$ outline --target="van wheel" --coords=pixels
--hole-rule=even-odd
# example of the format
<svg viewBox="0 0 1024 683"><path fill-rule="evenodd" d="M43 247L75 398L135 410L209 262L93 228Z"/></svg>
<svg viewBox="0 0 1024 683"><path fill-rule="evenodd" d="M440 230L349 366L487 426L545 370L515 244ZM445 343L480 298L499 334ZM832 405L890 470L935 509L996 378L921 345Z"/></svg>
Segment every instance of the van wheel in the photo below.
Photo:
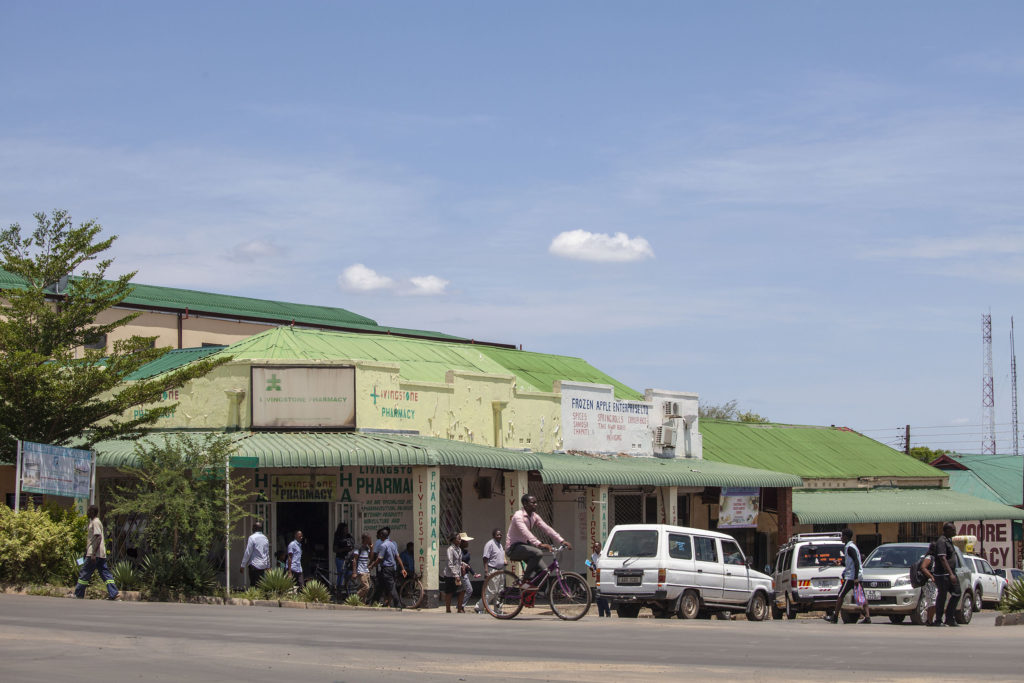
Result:
<svg viewBox="0 0 1024 683"><path fill-rule="evenodd" d="M773 620L781 620L785 613L783 609L778 607L773 601L771 607L771 611Z"/></svg>
<svg viewBox="0 0 1024 683"><path fill-rule="evenodd" d="M860 612L850 612L843 611L841 614L841 619L844 624L849 624L856 623L860 616Z"/></svg>
<svg viewBox="0 0 1024 683"><path fill-rule="evenodd" d="M637 618L639 613L640 607L639 605L631 604L622 604L616 606L616 613L619 618Z"/></svg>
<svg viewBox="0 0 1024 683"><path fill-rule="evenodd" d="M973 595L970 591L961 598L961 605L955 616L956 622L964 625L969 624L973 616Z"/></svg>
<svg viewBox="0 0 1024 683"><path fill-rule="evenodd" d="M663 604L652 604L651 608L654 618L659 619L670 619L675 613Z"/></svg>
<svg viewBox="0 0 1024 683"><path fill-rule="evenodd" d="M978 586L975 590L975 597L974 612L980 612L983 608L983 596L982 589Z"/></svg>
<svg viewBox="0 0 1024 683"><path fill-rule="evenodd" d="M889 621L893 624L901 624L905 621L906 615L899 614L901 615L889 615L888 617Z"/></svg>
<svg viewBox="0 0 1024 683"><path fill-rule="evenodd" d="M788 619L793 620L797 619L797 615L798 613L796 607L794 607L790 601L788 594L786 596L786 615Z"/></svg>
<svg viewBox="0 0 1024 683"><path fill-rule="evenodd" d="M766 598L763 592L756 592L752 598L746 614L749 621L761 621L765 619L768 613L768 607Z"/></svg>
<svg viewBox="0 0 1024 683"><path fill-rule="evenodd" d="M700 611L700 600L698 594L694 591L690 590L685 592L681 598L678 613L679 619L693 619L697 617Z"/></svg>

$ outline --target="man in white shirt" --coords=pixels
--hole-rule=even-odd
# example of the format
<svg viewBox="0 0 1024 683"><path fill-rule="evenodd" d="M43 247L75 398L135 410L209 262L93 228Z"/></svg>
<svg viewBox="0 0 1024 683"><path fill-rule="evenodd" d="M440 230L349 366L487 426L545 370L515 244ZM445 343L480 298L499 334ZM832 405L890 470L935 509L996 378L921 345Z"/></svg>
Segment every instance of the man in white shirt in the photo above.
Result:
<svg viewBox="0 0 1024 683"><path fill-rule="evenodd" d="M83 563L80 570L75 592L76 598L83 599L94 571L99 571L101 577L105 582L109 600L118 600L119 593L111 572L107 564L103 525L98 516L98 508L94 505L88 506L87 515L89 520L87 528L87 546Z"/></svg>
<svg viewBox="0 0 1024 683"><path fill-rule="evenodd" d="M492 529L492 538L485 544L482 555L484 563L485 569L484 573L485 581L484 587L486 587L486 576L495 571L500 571L504 569L506 565L506 560L504 548L502 543L503 535L503 530L499 528ZM477 602L474 609L478 613L483 612L483 595L481 595L481 600Z"/></svg>
<svg viewBox="0 0 1024 683"><path fill-rule="evenodd" d="M302 549L301 545L304 533L300 530L295 532L295 536L293 541L289 543L287 551L287 564L289 575L293 577L300 590L304 587L304 581L302 565L301 563Z"/></svg>
<svg viewBox="0 0 1024 683"><path fill-rule="evenodd" d="M264 573L270 566L270 546L268 538L264 535L262 522L258 521L253 524L253 533L249 536L239 571L244 574L246 566L249 570L249 583L251 587L256 587Z"/></svg>

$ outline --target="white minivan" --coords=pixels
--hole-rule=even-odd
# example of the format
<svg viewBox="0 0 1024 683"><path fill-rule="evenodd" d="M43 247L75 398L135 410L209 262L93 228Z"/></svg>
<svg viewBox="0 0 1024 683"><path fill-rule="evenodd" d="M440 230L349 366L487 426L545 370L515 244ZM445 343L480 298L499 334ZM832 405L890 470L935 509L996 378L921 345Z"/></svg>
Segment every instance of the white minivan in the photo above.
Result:
<svg viewBox="0 0 1024 683"><path fill-rule="evenodd" d="M766 619L773 594L773 582L771 577L751 569L735 539L724 533L700 529L654 524L632 524L613 527L597 565L597 592L614 605L619 617L637 617L641 606L649 606L657 618L669 618L675 614L681 618L690 619L717 611L745 611L749 620L758 621Z"/></svg>

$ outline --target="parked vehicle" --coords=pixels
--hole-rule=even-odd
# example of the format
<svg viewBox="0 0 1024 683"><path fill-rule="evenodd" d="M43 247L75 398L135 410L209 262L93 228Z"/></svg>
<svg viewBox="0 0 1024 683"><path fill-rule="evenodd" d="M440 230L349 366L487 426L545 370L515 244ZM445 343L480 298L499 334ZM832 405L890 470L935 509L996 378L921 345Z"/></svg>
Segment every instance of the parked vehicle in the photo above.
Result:
<svg viewBox="0 0 1024 683"><path fill-rule="evenodd" d="M1008 569L1000 568L994 570L997 575L1003 577L1009 583L1019 580L1024 578L1024 570L1009 568Z"/></svg>
<svg viewBox="0 0 1024 683"><path fill-rule="evenodd" d="M841 583L844 547L840 533L805 533L794 536L779 549L772 575L775 587L772 609L773 618L780 619L784 613L790 619L795 619L798 612L823 609L832 611Z"/></svg>
<svg viewBox="0 0 1024 683"><path fill-rule="evenodd" d="M972 570L971 583L973 588L975 603L975 611L980 611L986 602L996 605L1000 602L1007 583L1006 579L997 575L987 560L976 555L970 554L965 554L965 561Z"/></svg>
<svg viewBox="0 0 1024 683"><path fill-rule="evenodd" d="M921 589L910 584L910 569L927 551L929 543L889 543L877 547L864 559L862 584L872 615L887 616L892 623L902 623L908 616L913 623L919 625L924 623L926 616L926 607L921 598ZM958 579L962 595L956 615L957 622L964 625L970 622L974 612L974 600L971 568L967 566L965 558L959 548L955 548L958 564L954 569ZM854 623L858 618L862 609L853 602L853 590L847 596L842 606L842 618L845 623Z"/></svg>
<svg viewBox="0 0 1024 683"><path fill-rule="evenodd" d="M724 533L693 528L651 524L635 524L614 526L607 540L597 567L596 590L613 604L619 617L635 618L642 606L649 606L657 618L670 618L673 614L687 620L719 611L745 611L749 620L760 621L768 616L773 593L772 578L752 569L735 539Z"/></svg>

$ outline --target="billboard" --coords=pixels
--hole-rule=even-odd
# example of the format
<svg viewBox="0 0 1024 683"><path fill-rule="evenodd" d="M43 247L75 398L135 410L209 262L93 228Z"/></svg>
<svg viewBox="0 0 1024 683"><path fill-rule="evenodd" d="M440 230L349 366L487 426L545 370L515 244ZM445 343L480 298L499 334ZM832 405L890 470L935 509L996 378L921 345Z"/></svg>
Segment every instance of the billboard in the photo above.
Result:
<svg viewBox="0 0 1024 683"><path fill-rule="evenodd" d="M622 453L637 455L651 455L653 451L653 432L651 427L652 403L615 399L612 386L561 381L560 388L563 449L609 454Z"/></svg>
<svg viewBox="0 0 1024 683"><path fill-rule="evenodd" d="M80 498L90 498L90 492L93 456L92 451L73 449L31 442L21 442L21 490L26 492Z"/></svg>
<svg viewBox="0 0 1024 683"><path fill-rule="evenodd" d="M252 424L254 428L280 428L303 429L332 428L355 428L355 368L332 366L328 367L254 366L251 370Z"/></svg>
<svg viewBox="0 0 1024 683"><path fill-rule="evenodd" d="M730 488L723 487L721 491L719 515L717 528L756 528L760 504L760 489L756 487Z"/></svg>

